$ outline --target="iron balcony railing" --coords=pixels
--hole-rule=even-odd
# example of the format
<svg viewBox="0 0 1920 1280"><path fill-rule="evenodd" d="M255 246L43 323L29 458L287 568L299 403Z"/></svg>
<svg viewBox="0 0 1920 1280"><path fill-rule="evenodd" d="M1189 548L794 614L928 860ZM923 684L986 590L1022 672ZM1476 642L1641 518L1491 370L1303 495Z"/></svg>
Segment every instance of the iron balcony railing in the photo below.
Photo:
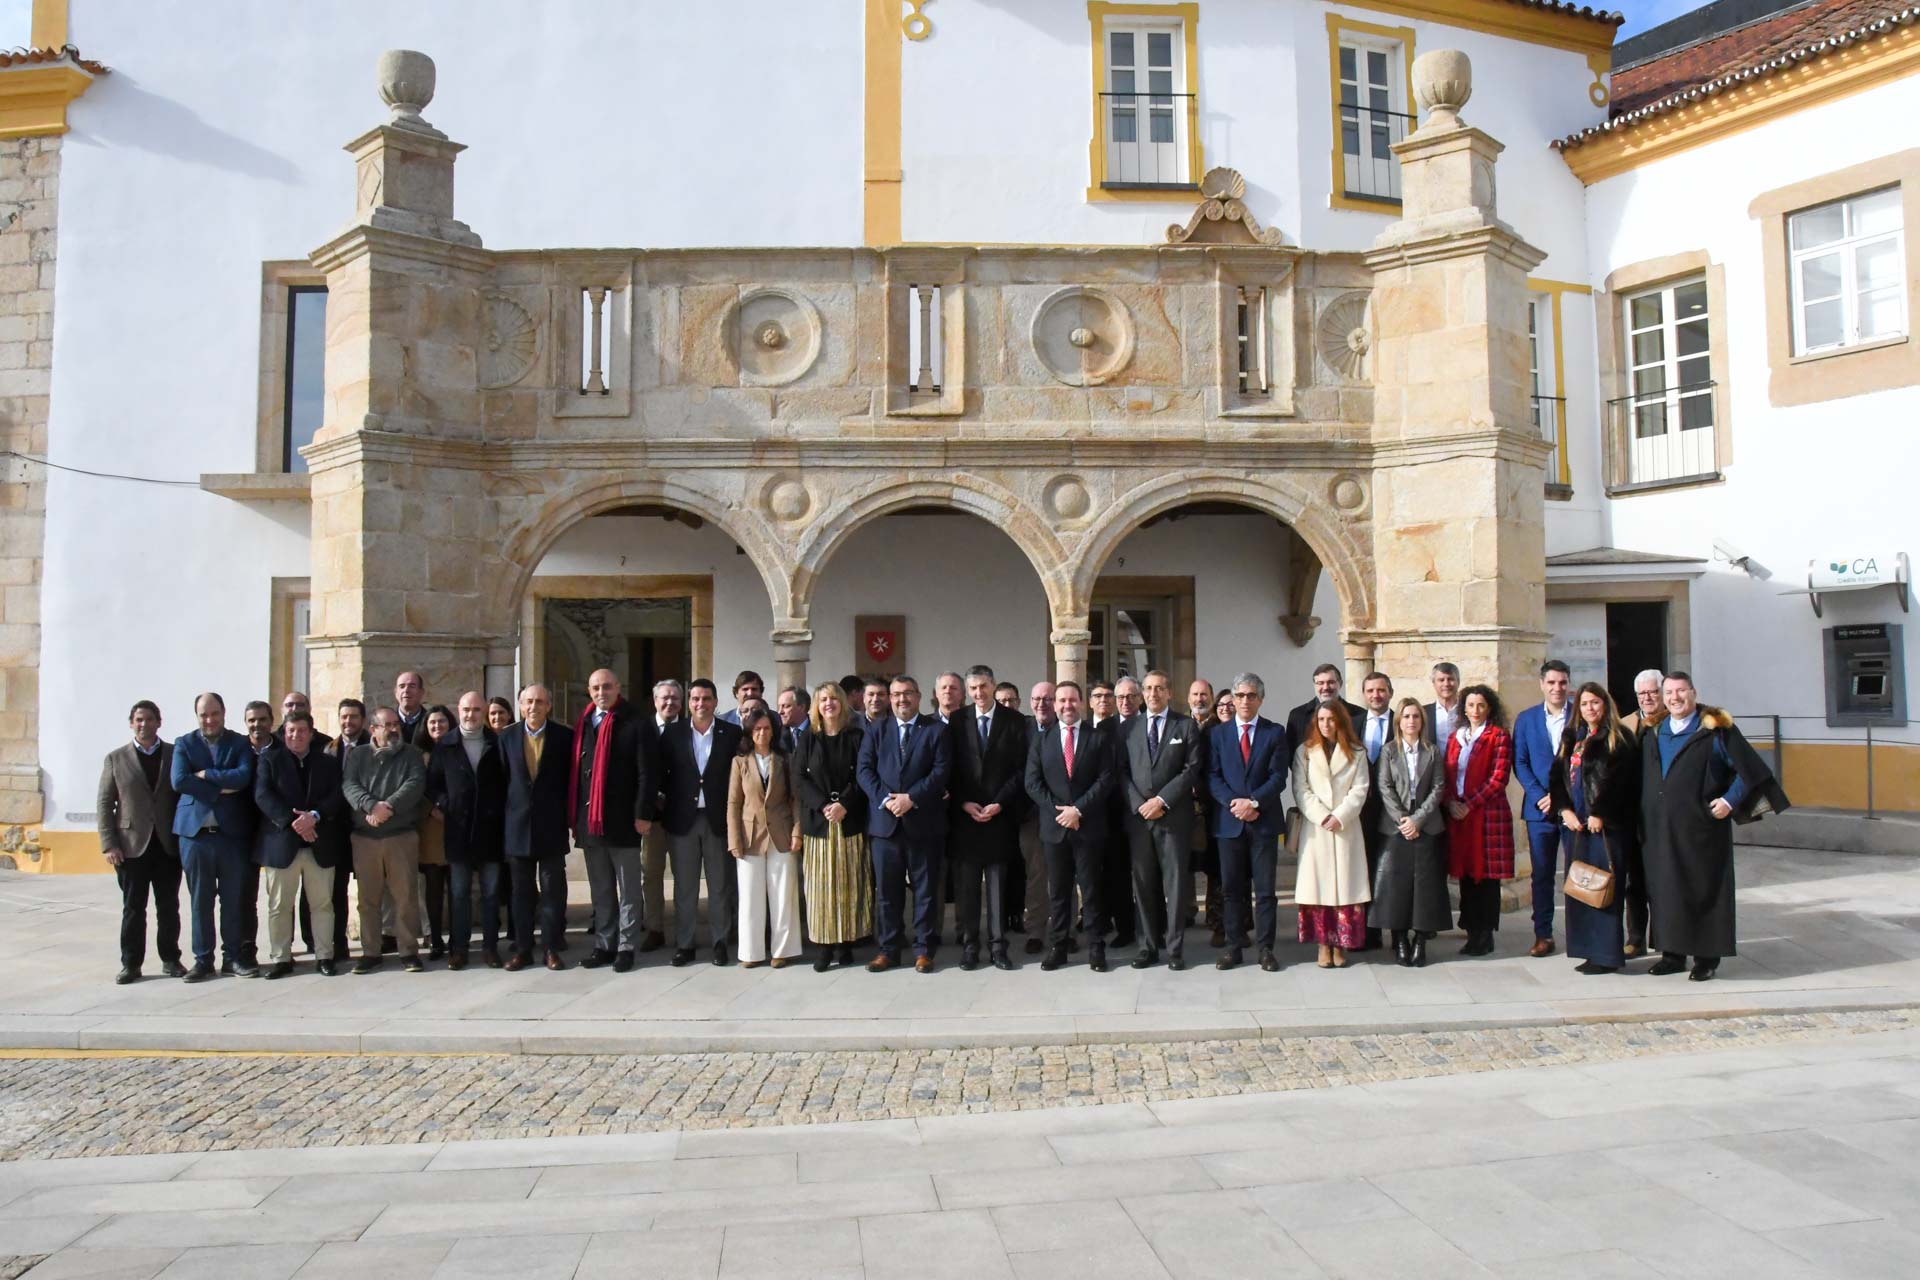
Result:
<svg viewBox="0 0 1920 1280"><path fill-rule="evenodd" d="M1417 126L1417 118L1411 115L1342 101L1335 104L1340 140L1343 194L1348 197L1397 205L1401 201L1400 163L1390 148Z"/></svg>
<svg viewBox="0 0 1920 1280"><path fill-rule="evenodd" d="M1630 394L1607 401L1606 485L1609 491L1713 479L1719 477L1715 427L1717 382L1708 380Z"/></svg>
<svg viewBox="0 0 1920 1280"><path fill-rule="evenodd" d="M1101 186L1112 189L1193 189L1192 150L1197 132L1197 95L1180 93L1105 93L1100 94L1105 155Z"/></svg>
<svg viewBox="0 0 1920 1280"><path fill-rule="evenodd" d="M1548 495L1552 497L1566 497L1571 495L1570 471L1565 451L1565 397L1534 395L1531 399L1534 424L1552 450L1547 460L1545 472Z"/></svg>

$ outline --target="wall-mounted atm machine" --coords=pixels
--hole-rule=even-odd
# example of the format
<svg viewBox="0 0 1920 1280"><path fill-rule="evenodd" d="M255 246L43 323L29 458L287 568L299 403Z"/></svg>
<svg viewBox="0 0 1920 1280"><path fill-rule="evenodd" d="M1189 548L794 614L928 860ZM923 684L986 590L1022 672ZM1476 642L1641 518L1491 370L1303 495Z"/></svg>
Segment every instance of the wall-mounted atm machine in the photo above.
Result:
<svg viewBox="0 0 1920 1280"><path fill-rule="evenodd" d="M1823 637L1827 725L1834 727L1901 727L1907 723L1902 625L1878 623L1825 627Z"/></svg>

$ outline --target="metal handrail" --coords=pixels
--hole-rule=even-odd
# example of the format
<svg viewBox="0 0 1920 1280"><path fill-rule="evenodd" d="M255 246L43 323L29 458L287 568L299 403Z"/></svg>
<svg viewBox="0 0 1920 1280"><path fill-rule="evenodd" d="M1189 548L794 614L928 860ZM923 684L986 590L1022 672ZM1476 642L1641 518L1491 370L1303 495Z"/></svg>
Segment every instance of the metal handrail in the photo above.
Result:
<svg viewBox="0 0 1920 1280"><path fill-rule="evenodd" d="M1604 452L1605 470L1604 482L1608 489L1638 483L1631 474L1630 454L1633 438L1630 433L1634 411L1643 406L1661 403L1677 408L1681 400L1697 394L1710 392L1717 387L1717 380L1710 379L1616 397L1603 402L1607 438ZM1711 476L1715 471L1652 478L1644 483L1669 483L1682 482L1701 476ZM1718 454L1716 441L1714 464L1717 471Z"/></svg>
<svg viewBox="0 0 1920 1280"><path fill-rule="evenodd" d="M1865 785L1866 789L1865 819L1880 821L1876 808L1874 765L1875 732L1872 724L1860 726L1862 734L1858 736L1847 734L1812 736L1794 736L1783 731L1783 723L1795 721L1809 722L1825 729L1830 727L1824 715L1793 716L1768 713L1745 715L1735 713L1736 722L1768 721L1770 732L1772 765L1776 777L1785 789L1787 781L1783 748L1785 744L1864 745L1866 755ZM1908 739L1889 739L1883 732L1878 745L1920 750L1920 742ZM1913 727L1907 727L1910 735L1916 731Z"/></svg>
<svg viewBox="0 0 1920 1280"><path fill-rule="evenodd" d="M1400 202L1398 157L1391 154L1390 146L1401 141L1417 126L1417 117L1406 113L1364 106L1336 99L1333 105L1335 124L1342 161L1342 191L1345 196L1396 204ZM1370 143L1377 129L1384 132L1390 153L1384 157L1375 155ZM1347 151L1344 133L1349 126L1355 130L1357 151Z"/></svg>
<svg viewBox="0 0 1920 1280"><path fill-rule="evenodd" d="M1197 135L1196 94L1150 91L1128 93L1100 92L1101 142L1106 149L1130 149L1138 177L1128 178L1117 174L1110 158L1102 174L1103 188L1193 188L1189 157ZM1132 112L1133 138L1123 139L1114 136L1114 124L1119 116ZM1173 124L1172 137L1158 140L1150 136L1156 117L1163 117ZM1159 155L1148 154L1161 147L1172 147L1172 173L1163 173Z"/></svg>

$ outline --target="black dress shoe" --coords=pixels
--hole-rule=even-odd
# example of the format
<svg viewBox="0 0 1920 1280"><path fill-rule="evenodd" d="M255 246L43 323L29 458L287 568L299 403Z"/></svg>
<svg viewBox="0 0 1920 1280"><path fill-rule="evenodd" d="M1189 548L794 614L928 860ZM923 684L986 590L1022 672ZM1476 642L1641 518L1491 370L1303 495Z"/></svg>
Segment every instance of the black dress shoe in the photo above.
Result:
<svg viewBox="0 0 1920 1280"><path fill-rule="evenodd" d="M594 969L608 966L615 960L614 952L596 946L587 957L579 962L581 968Z"/></svg>
<svg viewBox="0 0 1920 1280"><path fill-rule="evenodd" d="M1391 944L1396 962L1404 967L1411 967L1410 943L1406 931L1394 930L1391 935Z"/></svg>
<svg viewBox="0 0 1920 1280"><path fill-rule="evenodd" d="M1697 963L1688 976L1691 981L1700 982L1712 980L1717 975L1718 961L1711 964Z"/></svg>
<svg viewBox="0 0 1920 1280"><path fill-rule="evenodd" d="M161 972L164 976L176 978L182 977L188 972L178 959L163 961Z"/></svg>
<svg viewBox="0 0 1920 1280"><path fill-rule="evenodd" d="M294 971L294 963L290 960L276 963L266 971L265 978L269 980L277 980L291 975Z"/></svg>
<svg viewBox="0 0 1920 1280"><path fill-rule="evenodd" d="M320 959L316 965L316 971L319 975L328 977L337 976L337 967L333 959Z"/></svg>
<svg viewBox="0 0 1920 1280"><path fill-rule="evenodd" d="M115 979L116 985L127 985L138 981L141 976L141 970L136 966L123 966L118 972Z"/></svg>
<svg viewBox="0 0 1920 1280"><path fill-rule="evenodd" d="M1068 955L1066 948L1062 946L1054 948L1046 954L1041 966L1044 971L1053 971L1062 967L1067 963Z"/></svg>
<svg viewBox="0 0 1920 1280"><path fill-rule="evenodd" d="M1005 946L993 948L991 955L990 962L995 969L1003 971L1012 971L1015 967L1011 961Z"/></svg>
<svg viewBox="0 0 1920 1280"><path fill-rule="evenodd" d="M240 962L235 964L231 971L235 976L243 978L260 978L264 975L262 969L256 965Z"/></svg>
<svg viewBox="0 0 1920 1280"><path fill-rule="evenodd" d="M1647 971L1650 976L1666 976L1682 972L1686 967L1684 957L1670 954L1663 954L1662 958L1651 966Z"/></svg>
<svg viewBox="0 0 1920 1280"><path fill-rule="evenodd" d="M1277 972L1281 970L1282 966L1271 948L1262 948L1259 957L1259 967L1266 972Z"/></svg>
<svg viewBox="0 0 1920 1280"><path fill-rule="evenodd" d="M382 968L383 962L381 958L368 956L362 958L355 963L352 972L357 975L371 974L378 971Z"/></svg>
<svg viewBox="0 0 1920 1280"><path fill-rule="evenodd" d="M449 949L442 939L434 938L430 940L429 959L438 960L446 958Z"/></svg>
<svg viewBox="0 0 1920 1280"><path fill-rule="evenodd" d="M1242 954L1240 949L1236 947L1223 951L1216 961L1216 970L1230 970L1236 968L1242 961Z"/></svg>
<svg viewBox="0 0 1920 1280"><path fill-rule="evenodd" d="M1408 947L1409 957L1407 963L1412 967L1423 967L1426 963L1426 938L1416 935Z"/></svg>
<svg viewBox="0 0 1920 1280"><path fill-rule="evenodd" d="M970 972L975 971L979 968L979 956L977 948L970 948L963 949L962 959L959 967L964 971Z"/></svg>
<svg viewBox="0 0 1920 1280"><path fill-rule="evenodd" d="M1186 968L1186 963L1180 954L1174 954L1169 957L1167 964L1167 968L1172 971L1184 971Z"/></svg>
<svg viewBox="0 0 1920 1280"><path fill-rule="evenodd" d="M1096 941L1089 946L1089 967L1092 972L1108 972L1108 967L1105 943Z"/></svg>
<svg viewBox="0 0 1920 1280"><path fill-rule="evenodd" d="M831 946L823 946L817 951L813 966L815 972L828 972L833 962L835 954L835 948Z"/></svg>
<svg viewBox="0 0 1920 1280"><path fill-rule="evenodd" d="M617 973L628 973L635 967L635 953L630 950L623 950L616 953L612 969Z"/></svg>
<svg viewBox="0 0 1920 1280"><path fill-rule="evenodd" d="M410 973L417 973L425 971L425 961L418 953L403 958L402 964L403 970Z"/></svg>
<svg viewBox="0 0 1920 1280"><path fill-rule="evenodd" d="M214 976L214 970L210 963L196 962L183 976L183 981L190 983L197 983L209 980Z"/></svg>
<svg viewBox="0 0 1920 1280"><path fill-rule="evenodd" d="M650 930L644 933L637 950L642 953L646 953L661 949L665 944L663 932Z"/></svg>
<svg viewBox="0 0 1920 1280"><path fill-rule="evenodd" d="M691 948L680 948L675 950L670 962L673 967L683 967L693 961L696 957L696 951Z"/></svg>
<svg viewBox="0 0 1920 1280"><path fill-rule="evenodd" d="M1607 966L1588 960L1577 966L1574 972L1588 976L1617 973L1620 969L1616 966Z"/></svg>
<svg viewBox="0 0 1920 1280"><path fill-rule="evenodd" d="M1025 953L1029 955L1040 955L1045 948L1042 939L1037 936L1029 936L1024 945Z"/></svg>
<svg viewBox="0 0 1920 1280"><path fill-rule="evenodd" d="M721 944L714 944L711 962L716 966L723 966L729 963L725 946Z"/></svg>
<svg viewBox="0 0 1920 1280"><path fill-rule="evenodd" d="M1131 967L1137 969L1149 968L1157 963L1159 958L1156 949L1147 946L1139 951L1131 963Z"/></svg>

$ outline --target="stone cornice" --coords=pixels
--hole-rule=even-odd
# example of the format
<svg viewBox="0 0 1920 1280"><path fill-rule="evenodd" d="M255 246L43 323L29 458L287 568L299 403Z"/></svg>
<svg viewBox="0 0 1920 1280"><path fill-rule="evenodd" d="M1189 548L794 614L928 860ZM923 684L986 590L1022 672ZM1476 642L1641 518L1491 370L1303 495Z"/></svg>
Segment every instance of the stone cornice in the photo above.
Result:
<svg viewBox="0 0 1920 1280"><path fill-rule="evenodd" d="M8 66L0 70L0 139L61 135L68 131L67 107L89 89L97 75L68 50L60 61Z"/></svg>
<svg viewBox="0 0 1920 1280"><path fill-rule="evenodd" d="M330 272L361 257L377 254L401 260L476 272L486 272L492 265L494 256L484 249L391 229L365 225L355 225L311 252L309 258L317 270Z"/></svg>
<svg viewBox="0 0 1920 1280"><path fill-rule="evenodd" d="M1550 633L1525 628L1502 625L1402 629L1342 629L1343 640L1353 643L1392 644L1421 644L1441 646L1451 643L1547 643L1551 638Z"/></svg>
<svg viewBox="0 0 1920 1280"><path fill-rule="evenodd" d="M1512 229L1501 223L1459 229L1440 229L1429 235L1414 234L1412 238L1389 244L1379 244L1363 256L1366 263L1375 272L1469 256L1486 256L1515 265L1524 271L1530 271L1545 260L1546 254L1525 241Z"/></svg>

